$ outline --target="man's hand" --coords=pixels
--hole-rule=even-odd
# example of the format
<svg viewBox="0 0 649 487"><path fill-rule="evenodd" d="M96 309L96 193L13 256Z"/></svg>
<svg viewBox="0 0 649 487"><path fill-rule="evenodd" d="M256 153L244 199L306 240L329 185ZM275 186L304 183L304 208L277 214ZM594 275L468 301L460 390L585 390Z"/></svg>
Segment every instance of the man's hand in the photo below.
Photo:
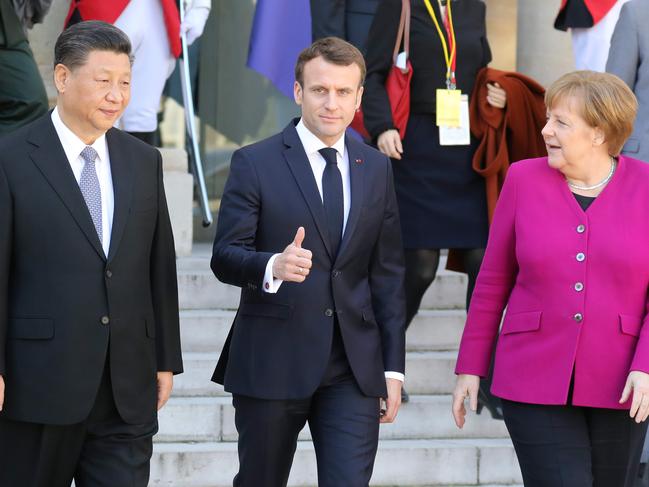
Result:
<svg viewBox="0 0 649 487"><path fill-rule="evenodd" d="M380 423L390 423L394 422L401 404L401 395L402 383L400 380L391 378L386 378L386 385L388 393L388 397L385 401L386 405L385 413L381 414Z"/></svg>
<svg viewBox="0 0 649 487"><path fill-rule="evenodd" d="M619 402L621 404L627 401L633 391L632 403L629 413L631 418L635 418L636 424L645 421L649 415L649 374L639 371L631 371L628 376L622 395Z"/></svg>
<svg viewBox="0 0 649 487"><path fill-rule="evenodd" d="M400 160L403 149L402 143L399 132L393 128L382 133L377 140L377 146L380 151L389 157L395 159Z"/></svg>
<svg viewBox="0 0 649 487"><path fill-rule="evenodd" d="M293 242L289 244L281 254L279 254L273 263L273 277L285 281L302 283L309 273L312 266L312 251L302 248L302 243L305 237L305 231L304 227L299 227L296 234Z"/></svg>
<svg viewBox="0 0 649 487"><path fill-rule="evenodd" d="M173 372L157 372L157 387L158 393L157 410L160 410L167 402L170 396L172 390L173 384Z"/></svg>
<svg viewBox="0 0 649 487"><path fill-rule="evenodd" d="M464 374L460 374L457 378L455 388L453 394L452 413L458 428L462 428L465 422L466 410L464 403L468 396L471 410L475 412L477 410L478 402L478 394L480 381L480 377L476 375Z"/></svg>
<svg viewBox="0 0 649 487"><path fill-rule="evenodd" d="M4 380L2 375L0 375L0 411L2 411L4 403L4 397L5 387Z"/></svg>

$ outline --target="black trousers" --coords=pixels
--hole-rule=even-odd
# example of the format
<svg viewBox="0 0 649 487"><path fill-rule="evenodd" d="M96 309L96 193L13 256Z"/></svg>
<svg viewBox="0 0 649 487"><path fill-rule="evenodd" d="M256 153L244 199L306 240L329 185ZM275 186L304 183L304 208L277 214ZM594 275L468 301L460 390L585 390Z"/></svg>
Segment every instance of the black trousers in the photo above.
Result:
<svg viewBox="0 0 649 487"><path fill-rule="evenodd" d="M82 423L64 426L39 424L0 419L0 487L69 487L74 478L76 487L146 487L148 483L150 460L152 453L152 437L157 431L157 421L145 424L133 425L123 422L115 406L109 374L106 367L95 403L88 418ZM5 393L12 394L10 388Z"/></svg>
<svg viewBox="0 0 649 487"><path fill-rule="evenodd" d="M331 357L322 384L311 397L299 400L266 400L234 394L235 422L239 437L238 444L240 469L232 484L236 487L286 487L297 444L298 434L308 421L314 445L317 461L319 487L367 487L371 477L378 444L379 424L379 398L363 396L350 370L336 325Z"/></svg>
<svg viewBox="0 0 649 487"><path fill-rule="evenodd" d="M504 419L514 445L523 477L525 487L634 487L637 475L638 465L647 427L647 422L638 424L630 417L628 411L599 408L528 404L503 400Z"/></svg>

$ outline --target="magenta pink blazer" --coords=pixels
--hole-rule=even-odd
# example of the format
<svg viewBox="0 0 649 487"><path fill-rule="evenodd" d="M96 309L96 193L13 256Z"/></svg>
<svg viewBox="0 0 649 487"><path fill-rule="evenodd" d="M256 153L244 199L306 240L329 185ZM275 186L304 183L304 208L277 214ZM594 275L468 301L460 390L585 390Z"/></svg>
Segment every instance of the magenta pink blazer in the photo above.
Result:
<svg viewBox="0 0 649 487"><path fill-rule="evenodd" d="M630 403L618 404L629 370L649 371L649 330L647 326L649 278L649 165L622 155L613 178L585 213L581 209L560 172L549 167L545 158L520 161L510 167L495 212L485 256L476 283L459 351L456 373L484 376L488 373L491 354L505 308L506 312L497 344L492 391L497 396L519 402L543 404L565 404L574 369L573 405L628 410Z"/></svg>

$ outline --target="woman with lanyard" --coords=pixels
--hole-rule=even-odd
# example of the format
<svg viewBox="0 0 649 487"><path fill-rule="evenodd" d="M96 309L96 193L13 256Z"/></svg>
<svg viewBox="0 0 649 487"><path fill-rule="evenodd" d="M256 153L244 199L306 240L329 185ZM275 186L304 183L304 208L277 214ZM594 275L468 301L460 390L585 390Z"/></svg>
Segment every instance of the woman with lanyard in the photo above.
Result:
<svg viewBox="0 0 649 487"><path fill-rule="evenodd" d="M394 42L396 38L402 5L402 0L384 0L377 10L367 41L367 75L362 106L366 128L379 149L391 158L400 213L406 261L407 326L417 313L423 295L434 279L437 272L441 249L455 249L461 252L464 267L469 277L467 296L468 303L484 252L488 231L488 218L484 179L472 170L472 158L478 142L470 137L468 123L468 102L478 71L491 61L491 52L486 38L485 5L479 0L411 0L410 47L409 55L413 71L410 89L411 109L405 136L402 141L393 121L385 81L391 67ZM487 102L494 107L503 108L506 102L505 92L499 86L489 85ZM465 115L461 128L450 130L437 122L452 121L456 125L458 115ZM482 400L494 415L499 415L482 394Z"/></svg>

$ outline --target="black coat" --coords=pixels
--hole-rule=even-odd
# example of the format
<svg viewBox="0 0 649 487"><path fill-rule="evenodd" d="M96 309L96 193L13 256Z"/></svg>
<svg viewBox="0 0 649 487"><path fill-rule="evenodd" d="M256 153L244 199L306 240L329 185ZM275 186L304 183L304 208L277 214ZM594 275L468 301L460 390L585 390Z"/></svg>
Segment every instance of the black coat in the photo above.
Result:
<svg viewBox="0 0 649 487"><path fill-rule="evenodd" d="M353 139L346 138L350 164L351 206L348 220L337 258L332 258L323 204L307 157L293 123L281 133L235 152L221 205L211 266L216 276L222 281L242 288L240 306L213 378L231 392L262 399L303 399L313 394L323 377L330 355L335 312L338 319L349 364L364 395L380 397L386 395L384 371L405 372L405 301L403 291L404 268L398 215L389 160L377 151ZM261 288L266 265L272 254L283 252L301 225L306 231L303 247L313 252L313 268L303 284L284 282L276 294L265 293Z"/></svg>
<svg viewBox="0 0 649 487"><path fill-rule="evenodd" d="M362 106L366 128L374 139L383 132L394 127L388 99L384 84L392 64L393 50L398 28L402 4L401 0L383 0L376 13L367 42L367 76ZM435 114L435 89L446 87L446 66L441 42L437 31L423 0L411 0L410 58L413 69L413 77L411 83L411 113ZM454 0L451 7L457 43L457 63L456 76L458 89L470 96L478 71L490 62L491 54L486 35L484 2L478 0ZM430 0L438 20L442 20L436 0Z"/></svg>
<svg viewBox="0 0 649 487"><path fill-rule="evenodd" d="M0 140L0 371L6 382L5 406L1 414L8 419L47 424L72 424L85 420L93 405L109 350L111 376L115 402L121 417L128 423L144 423L155 419L157 395L156 371L182 372L174 244L163 187L161 158L158 151L117 129L111 129L106 133L114 188L114 215L109 256L105 257L85 202L48 113L39 119Z"/></svg>

